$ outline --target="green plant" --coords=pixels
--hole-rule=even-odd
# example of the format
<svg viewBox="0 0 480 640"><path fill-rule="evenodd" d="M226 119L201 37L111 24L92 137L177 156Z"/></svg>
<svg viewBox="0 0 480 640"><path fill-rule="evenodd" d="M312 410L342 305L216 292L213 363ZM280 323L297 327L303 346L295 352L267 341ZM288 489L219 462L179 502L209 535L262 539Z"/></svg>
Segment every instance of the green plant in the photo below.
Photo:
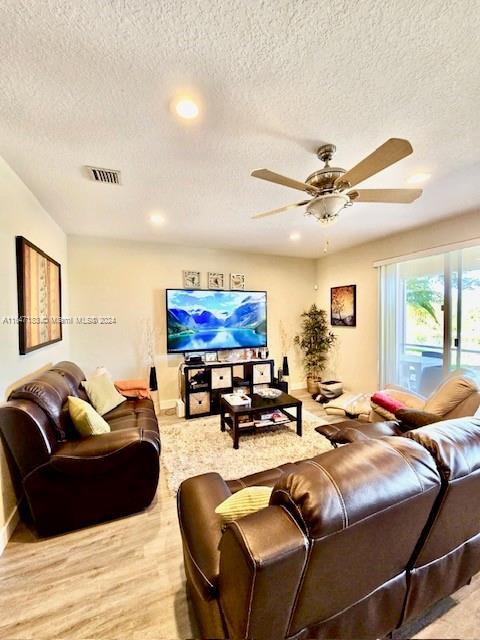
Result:
<svg viewBox="0 0 480 640"><path fill-rule="evenodd" d="M318 308L315 303L309 309L301 314L301 333L294 338L294 343L299 346L303 353L303 362L305 371L307 378L319 378L322 371L325 369L328 352L336 340L336 336L329 329L327 314L325 310Z"/></svg>
<svg viewBox="0 0 480 640"><path fill-rule="evenodd" d="M434 279L427 276L423 277L417 277L406 280L406 302L422 316L432 318L436 324L439 324L436 314L435 308L435 304L439 305L442 300L442 296L435 286Z"/></svg>

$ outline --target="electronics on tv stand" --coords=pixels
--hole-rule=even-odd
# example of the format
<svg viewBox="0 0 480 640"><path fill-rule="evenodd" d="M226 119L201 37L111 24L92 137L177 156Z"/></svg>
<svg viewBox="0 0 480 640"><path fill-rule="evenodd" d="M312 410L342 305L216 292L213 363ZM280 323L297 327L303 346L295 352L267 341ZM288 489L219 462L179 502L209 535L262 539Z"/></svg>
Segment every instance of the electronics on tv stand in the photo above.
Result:
<svg viewBox="0 0 480 640"><path fill-rule="evenodd" d="M198 365L204 364L204 360L202 356L200 355L187 355L186 353L185 358L185 363L190 365L195 364L193 365L200 364Z"/></svg>

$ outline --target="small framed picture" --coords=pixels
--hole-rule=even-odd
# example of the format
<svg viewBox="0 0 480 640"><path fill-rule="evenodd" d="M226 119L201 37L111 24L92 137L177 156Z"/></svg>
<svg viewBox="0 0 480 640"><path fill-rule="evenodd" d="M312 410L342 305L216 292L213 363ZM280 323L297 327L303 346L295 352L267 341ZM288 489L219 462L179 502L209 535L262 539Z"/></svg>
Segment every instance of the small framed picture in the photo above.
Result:
<svg viewBox="0 0 480 640"><path fill-rule="evenodd" d="M349 285L331 288L331 326L339 326L356 327L356 285Z"/></svg>
<svg viewBox="0 0 480 640"><path fill-rule="evenodd" d="M224 289L224 274L216 272L208 272L208 289Z"/></svg>
<svg viewBox="0 0 480 640"><path fill-rule="evenodd" d="M200 271L195 271L183 270L183 287L186 289L200 289Z"/></svg>
<svg viewBox="0 0 480 640"><path fill-rule="evenodd" d="M245 274L231 273L230 276L230 289L233 290L245 290Z"/></svg>
<svg viewBox="0 0 480 640"><path fill-rule="evenodd" d="M207 351L209 352L205 352L204 360L206 363L211 362L216 362L217 360L217 352L215 351Z"/></svg>

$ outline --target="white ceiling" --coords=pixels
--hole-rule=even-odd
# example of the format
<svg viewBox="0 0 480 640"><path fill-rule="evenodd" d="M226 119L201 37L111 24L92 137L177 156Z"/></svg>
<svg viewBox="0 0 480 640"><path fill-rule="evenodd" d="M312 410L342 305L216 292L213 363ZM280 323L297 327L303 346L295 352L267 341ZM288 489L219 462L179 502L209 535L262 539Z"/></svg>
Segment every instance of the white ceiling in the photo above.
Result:
<svg viewBox="0 0 480 640"><path fill-rule="evenodd" d="M2 0L0 11L0 152L67 233L125 238L313 257L321 255L327 237L332 251L480 206L480 74L479 53L480 11L478 0L361 0L228 0L84 0L75 3L62 0ZM341 222L328 230L296 210L259 221L250 221L251 214L304 199L302 193L248 177L251 170L263 166L301 180L322 164L313 153L320 142L334 142L338 149L334 164L348 168L390 137L407 137L413 144L414 154L361 186L404 187L410 174L422 170L434 174L423 195L413 206L356 204L341 214ZM196 123L182 124L168 110L173 96L186 91L201 101L202 117ZM122 170L122 187L87 182L80 169L85 163ZM163 211L167 223L155 229L147 219L151 211ZM293 230L302 233L296 244L287 238Z"/></svg>

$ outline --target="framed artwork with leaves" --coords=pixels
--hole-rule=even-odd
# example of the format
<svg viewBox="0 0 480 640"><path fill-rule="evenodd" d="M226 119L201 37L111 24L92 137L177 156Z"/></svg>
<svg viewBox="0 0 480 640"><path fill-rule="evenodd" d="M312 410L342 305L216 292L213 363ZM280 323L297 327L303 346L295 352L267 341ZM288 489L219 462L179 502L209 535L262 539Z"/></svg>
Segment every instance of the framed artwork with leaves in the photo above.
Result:
<svg viewBox="0 0 480 640"><path fill-rule="evenodd" d="M19 351L22 355L62 340L62 323L61 315L62 311L61 290L61 265L32 243L22 236L16 236L16 245L17 277L19 329Z"/></svg>

